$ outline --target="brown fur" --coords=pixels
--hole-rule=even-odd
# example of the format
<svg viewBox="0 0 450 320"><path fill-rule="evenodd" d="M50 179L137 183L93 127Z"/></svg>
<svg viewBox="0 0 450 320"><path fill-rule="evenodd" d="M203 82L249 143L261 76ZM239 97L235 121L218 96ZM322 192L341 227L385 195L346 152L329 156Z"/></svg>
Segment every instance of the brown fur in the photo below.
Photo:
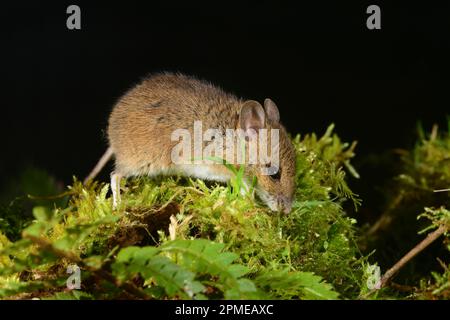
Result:
<svg viewBox="0 0 450 320"><path fill-rule="evenodd" d="M244 101L207 82L180 74L162 73L148 77L129 91L118 101L109 118L108 136L111 147L116 159L115 172L124 176L149 175L160 173L184 173L176 172L171 160L171 150L179 142L171 141L171 133L178 128L185 128L192 132L193 122L200 119L203 123L203 131L209 128L232 129L240 127L239 116ZM283 126L277 121L273 122L266 114L265 128L280 128L280 152L281 176L280 181L275 181L268 176L262 176L256 166L250 166L247 171L248 175L253 174L257 176L259 189L263 198L268 194L285 203L285 208L290 207L294 189L295 155L292 144ZM220 175L232 175L223 165L213 164L211 168Z"/></svg>

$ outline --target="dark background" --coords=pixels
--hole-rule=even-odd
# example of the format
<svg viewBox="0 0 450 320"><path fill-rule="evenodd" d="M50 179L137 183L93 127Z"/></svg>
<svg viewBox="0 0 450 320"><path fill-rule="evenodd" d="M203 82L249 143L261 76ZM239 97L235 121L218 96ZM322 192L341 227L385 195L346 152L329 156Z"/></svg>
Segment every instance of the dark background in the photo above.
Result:
<svg viewBox="0 0 450 320"><path fill-rule="evenodd" d="M70 1L42 2L23 1L15 4L2 3L2 53L1 140L0 175L2 180L17 173L24 165L32 164L45 169L65 183L70 183L73 175L84 177L107 148L105 130L109 113L116 99L146 74L157 71L179 71L205 78L240 96L261 101L270 96L279 106L283 122L291 133L323 132L331 122L335 122L337 132L346 141L359 140L357 152L360 158L392 148L409 146L414 142L416 123L420 118L427 129L435 122L443 124L449 109L450 12L447 5L395 1L395 4L376 1L346 4L341 1L308 4L298 1L287 3L264 1L232 2L151 1L91 2ZM71 4L80 5L82 13L82 31L66 29L66 7ZM366 9L369 4L379 4L382 11L382 30L366 29ZM371 184L370 172L366 172L366 183Z"/></svg>

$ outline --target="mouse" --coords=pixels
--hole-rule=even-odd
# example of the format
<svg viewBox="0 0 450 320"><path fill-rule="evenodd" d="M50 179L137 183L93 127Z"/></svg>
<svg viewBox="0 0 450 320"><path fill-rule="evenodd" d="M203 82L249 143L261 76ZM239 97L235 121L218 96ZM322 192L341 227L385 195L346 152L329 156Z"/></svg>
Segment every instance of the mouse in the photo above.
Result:
<svg viewBox="0 0 450 320"><path fill-rule="evenodd" d="M109 147L84 182L91 180L98 174L109 160L114 158L114 168L110 175L114 209L120 202L120 182L122 178L143 176L176 175L227 183L233 176L233 172L226 166L213 160L195 161L184 163L173 161L174 150L181 141L174 139L174 132L180 130L196 136L194 124L200 123L203 130L214 129L217 134L234 130L246 133L245 141L271 142L275 141L270 133L277 132L275 147L278 157L276 166L266 162L251 163L244 156L244 163L234 165L238 168L244 164L243 180L247 186L252 184L256 176L256 184L254 190L263 203L273 211L288 213L291 211L295 188L295 149L285 127L281 124L278 106L270 98L266 98L262 104L255 100L246 100L226 91L210 82L182 73L162 72L148 75L117 100L109 116L107 132ZM208 141L202 141L200 145L206 147ZM187 150L192 150L192 145L188 145ZM209 142L214 141L215 135Z"/></svg>

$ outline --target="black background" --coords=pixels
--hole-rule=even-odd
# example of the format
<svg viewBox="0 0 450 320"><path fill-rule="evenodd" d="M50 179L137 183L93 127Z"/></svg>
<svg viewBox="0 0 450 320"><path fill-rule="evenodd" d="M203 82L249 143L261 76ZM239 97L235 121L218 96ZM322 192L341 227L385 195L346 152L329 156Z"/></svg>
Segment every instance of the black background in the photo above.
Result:
<svg viewBox="0 0 450 320"><path fill-rule="evenodd" d="M376 318L386 317L387 313L396 313L406 318L425 317L431 309L438 314L445 314L448 309L448 301L386 300L382 301L352 300L317 301L309 300L268 300L260 301L230 300L226 301L212 300L201 301L183 300L149 300L141 301L133 300L95 301L83 300L79 301L43 300L38 302L27 300L18 300L14 301L0 301L0 307L4 310L10 310L21 317L32 316L39 314L46 314L46 319L59 319L60 315L68 310L82 310L92 316L104 317L109 316L124 318L130 317L131 312L149 317L148 314L164 319L264 319L271 320L292 318L292 314L298 314L300 319L307 318L312 314L318 317L335 317L341 315L347 319L360 319L361 315L368 312ZM270 309L275 315L220 315L221 305L227 306L254 305L274 305ZM183 305L191 307L210 307L210 311L213 307L217 312L209 312L207 317L200 315L195 316L179 315L175 314L177 306L181 309Z"/></svg>
<svg viewBox="0 0 450 320"><path fill-rule="evenodd" d="M66 183L70 183L72 175L84 177L107 147L105 130L109 113L116 99L146 74L157 71L180 71L206 79L242 97L259 100L270 97L279 105L283 122L291 133L323 132L332 121L336 124L337 131L345 141L359 140L357 152L360 157L395 147L404 147L414 143L416 122L420 119L428 129L434 122L443 124L450 105L449 91L450 15L448 5L402 1L387 3L376 1L345 4L341 1L317 3L256 1L240 2L225 1L191 2L156 1L86 2L74 1L42 2L22 1L18 3L2 3L2 53L1 140L0 175L2 179L13 174L26 164L32 164L45 169ZM382 12L382 30L366 29L366 9L369 4L379 4ZM66 29L66 7L76 3L81 7L82 30Z"/></svg>

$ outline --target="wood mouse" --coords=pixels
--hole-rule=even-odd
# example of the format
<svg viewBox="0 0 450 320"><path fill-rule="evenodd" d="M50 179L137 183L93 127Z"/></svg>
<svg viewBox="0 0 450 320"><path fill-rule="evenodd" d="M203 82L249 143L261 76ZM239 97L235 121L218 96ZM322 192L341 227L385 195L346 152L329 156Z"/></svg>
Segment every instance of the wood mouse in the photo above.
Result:
<svg viewBox="0 0 450 320"><path fill-rule="evenodd" d="M222 164L174 164L171 158L172 151L178 141L172 141L171 136L174 131L181 128L192 132L194 121L201 121L204 130L211 128L217 128L222 131L229 129L256 130L265 129L269 132L278 128L279 136L278 142L279 162L277 169L270 174L262 174L260 168L268 164L245 164L244 182L251 185L254 175L257 179L256 193L271 210L276 211L290 212L295 188L295 151L287 132L280 122L279 109L271 99L265 99L263 107L258 101L241 99L208 82L184 74L166 73L151 74L122 96L114 106L109 118L108 129L109 148L86 179L85 182L94 178L111 157L115 156L115 168L111 176L111 186L113 194L113 202L114 208L120 200L120 181L122 177L168 175L178 175L223 182L228 181L232 176L232 172Z"/></svg>

